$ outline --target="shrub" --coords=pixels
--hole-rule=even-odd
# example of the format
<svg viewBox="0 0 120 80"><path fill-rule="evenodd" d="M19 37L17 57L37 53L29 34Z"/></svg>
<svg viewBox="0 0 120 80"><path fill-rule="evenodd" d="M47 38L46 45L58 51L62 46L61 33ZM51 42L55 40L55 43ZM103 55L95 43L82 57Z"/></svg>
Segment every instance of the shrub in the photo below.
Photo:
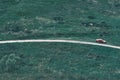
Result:
<svg viewBox="0 0 120 80"><path fill-rule="evenodd" d="M63 17L59 16L55 16L57 17L53 17L53 21L54 19L57 23L62 24L64 23L64 21Z"/></svg>
<svg viewBox="0 0 120 80"><path fill-rule="evenodd" d="M6 25L5 24L4 32L19 32L24 30L24 29L20 23L14 22L12 22L10 23Z"/></svg>
<svg viewBox="0 0 120 80"><path fill-rule="evenodd" d="M1 0L0 2L3 3L9 3L14 4L20 2L22 0Z"/></svg>
<svg viewBox="0 0 120 80"><path fill-rule="evenodd" d="M19 68L20 66L19 62L20 63L21 62L21 58L18 56L14 54L9 54L11 55L6 55L1 58L0 63L0 71L2 72L6 72L4 71L9 72L13 72Z"/></svg>

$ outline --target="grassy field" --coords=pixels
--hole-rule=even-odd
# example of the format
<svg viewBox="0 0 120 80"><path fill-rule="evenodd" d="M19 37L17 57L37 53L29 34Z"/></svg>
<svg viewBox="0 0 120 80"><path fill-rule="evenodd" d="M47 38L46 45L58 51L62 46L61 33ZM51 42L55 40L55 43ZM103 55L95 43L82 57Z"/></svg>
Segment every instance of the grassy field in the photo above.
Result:
<svg viewBox="0 0 120 80"><path fill-rule="evenodd" d="M120 33L120 0L0 0L0 40L5 40L28 39L68 39L94 42L96 38L102 38L106 40L107 44L118 45L120 46L120 41L119 37ZM24 43L19 44L0 44L0 80L120 80L120 60L119 58L120 54L120 50L109 48L95 46L75 44L61 43Z"/></svg>
<svg viewBox="0 0 120 80"><path fill-rule="evenodd" d="M23 43L25 44L19 43L21 44L8 44L0 45L0 59L0 80L9 80L7 79L16 80L119 80L120 78L119 73L120 75L120 57L119 59L120 54L120 50L102 47L86 45L75 44L61 43Z"/></svg>
<svg viewBox="0 0 120 80"><path fill-rule="evenodd" d="M63 38L61 39L66 38L81 40L89 41L93 41L97 38L103 38L107 40L110 44L120 45L120 40L118 39L120 34L120 30L119 26L120 26L119 20L120 14L119 16L120 10L119 11L120 5L120 1L118 0L73 0L46 0L35 0L37 1L31 0L1 0L0 5L0 38L1 40L16 39L31 39L35 38L40 39L46 38L44 39L53 38L58 38L56 39Z"/></svg>

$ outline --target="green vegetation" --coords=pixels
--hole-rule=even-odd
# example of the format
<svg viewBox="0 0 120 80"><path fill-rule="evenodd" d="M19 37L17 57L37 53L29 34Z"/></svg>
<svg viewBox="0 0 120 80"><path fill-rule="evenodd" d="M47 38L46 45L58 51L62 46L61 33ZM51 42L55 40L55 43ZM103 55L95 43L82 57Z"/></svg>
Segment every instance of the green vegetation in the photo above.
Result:
<svg viewBox="0 0 120 80"><path fill-rule="evenodd" d="M22 43L18 44L5 44L0 45L0 68L1 66L0 71L0 80L9 80L7 79L16 80L61 80L119 80L120 76L119 77L120 71L120 57L119 59L120 54L120 50L109 48L95 46L85 45L76 44L60 43Z"/></svg>
<svg viewBox="0 0 120 80"><path fill-rule="evenodd" d="M33 39L69 39L87 41L95 41L96 38L102 38L106 40L107 44L120 45L120 41L119 37L120 33L120 0L0 0L0 40ZM102 47L86 45L73 44L63 43L23 43L19 44L0 44L0 80L119 80L120 78L119 73L120 75L120 60L119 58L120 54L120 50Z"/></svg>
<svg viewBox="0 0 120 80"><path fill-rule="evenodd" d="M0 36L1 40L16 39L40 39L57 38L55 39L62 38L67 38L81 40L89 41L93 41L97 38L103 38L107 40L110 44L120 45L119 38L118 40L120 30L119 26L120 26L119 20L119 16L120 10L119 11L120 5L120 1L118 0L70 0L22 0L1 0L0 3L0 29Z"/></svg>

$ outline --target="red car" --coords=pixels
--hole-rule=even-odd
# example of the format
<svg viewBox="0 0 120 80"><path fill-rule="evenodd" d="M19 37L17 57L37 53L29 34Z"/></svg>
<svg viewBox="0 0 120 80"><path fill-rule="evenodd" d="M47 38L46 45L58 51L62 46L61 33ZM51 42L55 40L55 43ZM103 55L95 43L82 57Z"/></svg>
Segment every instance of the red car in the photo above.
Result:
<svg viewBox="0 0 120 80"><path fill-rule="evenodd" d="M106 43L106 41L102 39L96 39L96 42L99 43Z"/></svg>

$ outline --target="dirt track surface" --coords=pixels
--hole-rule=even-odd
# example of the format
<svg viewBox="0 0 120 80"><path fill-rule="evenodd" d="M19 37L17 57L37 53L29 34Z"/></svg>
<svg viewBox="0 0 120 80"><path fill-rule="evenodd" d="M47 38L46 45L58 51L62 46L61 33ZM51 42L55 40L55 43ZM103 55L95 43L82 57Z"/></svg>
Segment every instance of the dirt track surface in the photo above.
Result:
<svg viewBox="0 0 120 80"><path fill-rule="evenodd" d="M81 44L92 45L101 46L113 48L118 49L120 49L120 46L109 45L107 44L102 44L91 42L80 41L72 40L56 40L44 39L46 40L42 39L33 39L29 40L10 40L4 41L0 41L0 44L13 43L24 43L37 42L43 42L56 43L54 42L59 43L72 43Z"/></svg>

